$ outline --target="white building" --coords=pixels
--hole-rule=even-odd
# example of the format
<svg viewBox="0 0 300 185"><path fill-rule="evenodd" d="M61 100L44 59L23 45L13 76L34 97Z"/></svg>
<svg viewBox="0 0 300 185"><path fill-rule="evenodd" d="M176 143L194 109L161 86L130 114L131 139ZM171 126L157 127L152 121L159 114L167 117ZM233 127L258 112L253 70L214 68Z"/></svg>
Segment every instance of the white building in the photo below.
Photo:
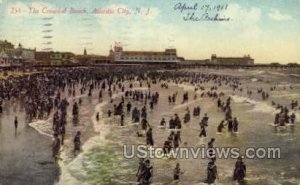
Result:
<svg viewBox="0 0 300 185"><path fill-rule="evenodd" d="M1 52L0 50L0 67L5 67L10 66L10 62L9 57L3 49Z"/></svg>
<svg viewBox="0 0 300 185"><path fill-rule="evenodd" d="M15 55L20 58L21 58L24 63L31 63L35 61L35 54L36 50L34 49L29 49L23 48L21 44L19 44L19 47L15 49Z"/></svg>
<svg viewBox="0 0 300 185"><path fill-rule="evenodd" d="M158 52L156 51L123 51L123 50L122 46L114 46L114 48L110 50L110 57L112 61L112 62L131 63L175 63L179 62L177 55L176 49L165 49L165 51Z"/></svg>

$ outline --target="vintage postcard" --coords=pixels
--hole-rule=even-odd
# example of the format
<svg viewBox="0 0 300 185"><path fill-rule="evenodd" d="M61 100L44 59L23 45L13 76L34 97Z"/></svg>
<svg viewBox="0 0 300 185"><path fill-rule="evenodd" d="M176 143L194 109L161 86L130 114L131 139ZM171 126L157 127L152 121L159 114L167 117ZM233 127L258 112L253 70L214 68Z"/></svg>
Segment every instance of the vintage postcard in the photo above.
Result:
<svg viewBox="0 0 300 185"><path fill-rule="evenodd" d="M300 185L300 22L300 0L0 0L0 185L195 185L216 184L229 185Z"/></svg>

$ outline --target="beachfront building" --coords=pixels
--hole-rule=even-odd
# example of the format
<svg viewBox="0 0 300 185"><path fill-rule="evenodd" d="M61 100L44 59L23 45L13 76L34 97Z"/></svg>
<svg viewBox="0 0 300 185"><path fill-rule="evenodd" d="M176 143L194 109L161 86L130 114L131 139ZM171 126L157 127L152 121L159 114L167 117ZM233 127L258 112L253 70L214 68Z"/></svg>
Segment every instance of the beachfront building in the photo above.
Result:
<svg viewBox="0 0 300 185"><path fill-rule="evenodd" d="M13 44L7 41L8 40L1 41L0 39L0 67L4 67L19 66L23 65L23 56L18 53L18 50L15 49Z"/></svg>
<svg viewBox="0 0 300 185"><path fill-rule="evenodd" d="M217 57L217 55L213 54L211 57L211 62L212 64L227 65L253 65L254 63L254 59L251 58L250 55L246 55L242 57Z"/></svg>
<svg viewBox="0 0 300 185"><path fill-rule="evenodd" d="M111 58L112 62L121 63L176 63L180 61L177 56L177 54L176 49L165 49L165 51L124 51L122 46L118 45L115 45L110 51L109 58Z"/></svg>
<svg viewBox="0 0 300 185"><path fill-rule="evenodd" d="M24 64L30 64L35 62L35 55L36 49L31 49L23 48L23 47L20 43L18 47L18 48L15 49L13 58L16 58L21 59Z"/></svg>
<svg viewBox="0 0 300 185"><path fill-rule="evenodd" d="M0 50L0 67L7 67L11 65L10 62L9 57L6 53L6 52L2 50L1 52Z"/></svg>
<svg viewBox="0 0 300 185"><path fill-rule="evenodd" d="M75 55L73 53L69 52L62 52L44 51L37 51L35 54L35 56L36 64L41 65L61 65L70 64L73 62L74 58Z"/></svg>
<svg viewBox="0 0 300 185"><path fill-rule="evenodd" d="M95 55L91 54L92 55L79 55L75 56L74 61L77 64L81 64L86 65L95 64L110 63L110 59L106 56L99 55Z"/></svg>
<svg viewBox="0 0 300 185"><path fill-rule="evenodd" d="M9 54L3 51L1 51L0 54L0 67L8 67L17 66L21 66L23 65L23 61L21 56L18 56L13 53L11 53Z"/></svg>
<svg viewBox="0 0 300 185"><path fill-rule="evenodd" d="M45 51L37 51L35 54L35 58L36 64L43 65L50 65L51 63L51 52Z"/></svg>
<svg viewBox="0 0 300 185"><path fill-rule="evenodd" d="M11 55L13 54L14 50L14 45L6 40L2 41L1 39L0 42L0 67L6 67L11 66Z"/></svg>
<svg viewBox="0 0 300 185"><path fill-rule="evenodd" d="M73 53L69 52L55 52L51 51L50 54L50 64L53 65L62 65L69 64L73 63L74 57L75 55Z"/></svg>

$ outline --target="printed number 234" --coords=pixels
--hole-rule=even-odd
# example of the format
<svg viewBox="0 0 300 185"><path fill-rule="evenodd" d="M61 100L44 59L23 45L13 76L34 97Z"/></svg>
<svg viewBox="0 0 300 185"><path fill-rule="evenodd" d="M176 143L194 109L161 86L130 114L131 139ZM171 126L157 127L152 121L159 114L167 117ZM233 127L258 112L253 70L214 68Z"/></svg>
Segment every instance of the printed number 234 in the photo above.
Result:
<svg viewBox="0 0 300 185"><path fill-rule="evenodd" d="M21 13L21 8L19 7L11 7L11 9L10 13L13 14Z"/></svg>

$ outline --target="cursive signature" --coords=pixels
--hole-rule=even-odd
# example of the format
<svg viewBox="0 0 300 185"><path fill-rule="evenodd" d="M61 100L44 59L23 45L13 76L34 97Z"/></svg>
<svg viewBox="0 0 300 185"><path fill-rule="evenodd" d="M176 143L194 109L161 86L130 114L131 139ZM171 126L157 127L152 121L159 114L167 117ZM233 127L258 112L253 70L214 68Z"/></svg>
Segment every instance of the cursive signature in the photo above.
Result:
<svg viewBox="0 0 300 185"><path fill-rule="evenodd" d="M186 11L190 10L197 11L198 7L198 3L196 3L192 5L188 5L185 3L180 3L182 2L175 4L174 9L175 10L179 10L182 14L185 10Z"/></svg>
<svg viewBox="0 0 300 185"><path fill-rule="evenodd" d="M174 5L173 9L180 14L181 14L183 21L195 22L204 21L221 21L225 22L232 21L231 17L224 15L224 12L228 9L228 5L227 3L223 4L209 3L197 3L191 4L183 2L179 2Z"/></svg>
<svg viewBox="0 0 300 185"><path fill-rule="evenodd" d="M183 20L186 21L191 21L195 22L200 21L222 21L227 22L231 20L230 17L221 16L217 13L213 15L209 15L208 13L204 13L201 15L197 15L193 12L194 13L187 13L187 15L183 17Z"/></svg>

